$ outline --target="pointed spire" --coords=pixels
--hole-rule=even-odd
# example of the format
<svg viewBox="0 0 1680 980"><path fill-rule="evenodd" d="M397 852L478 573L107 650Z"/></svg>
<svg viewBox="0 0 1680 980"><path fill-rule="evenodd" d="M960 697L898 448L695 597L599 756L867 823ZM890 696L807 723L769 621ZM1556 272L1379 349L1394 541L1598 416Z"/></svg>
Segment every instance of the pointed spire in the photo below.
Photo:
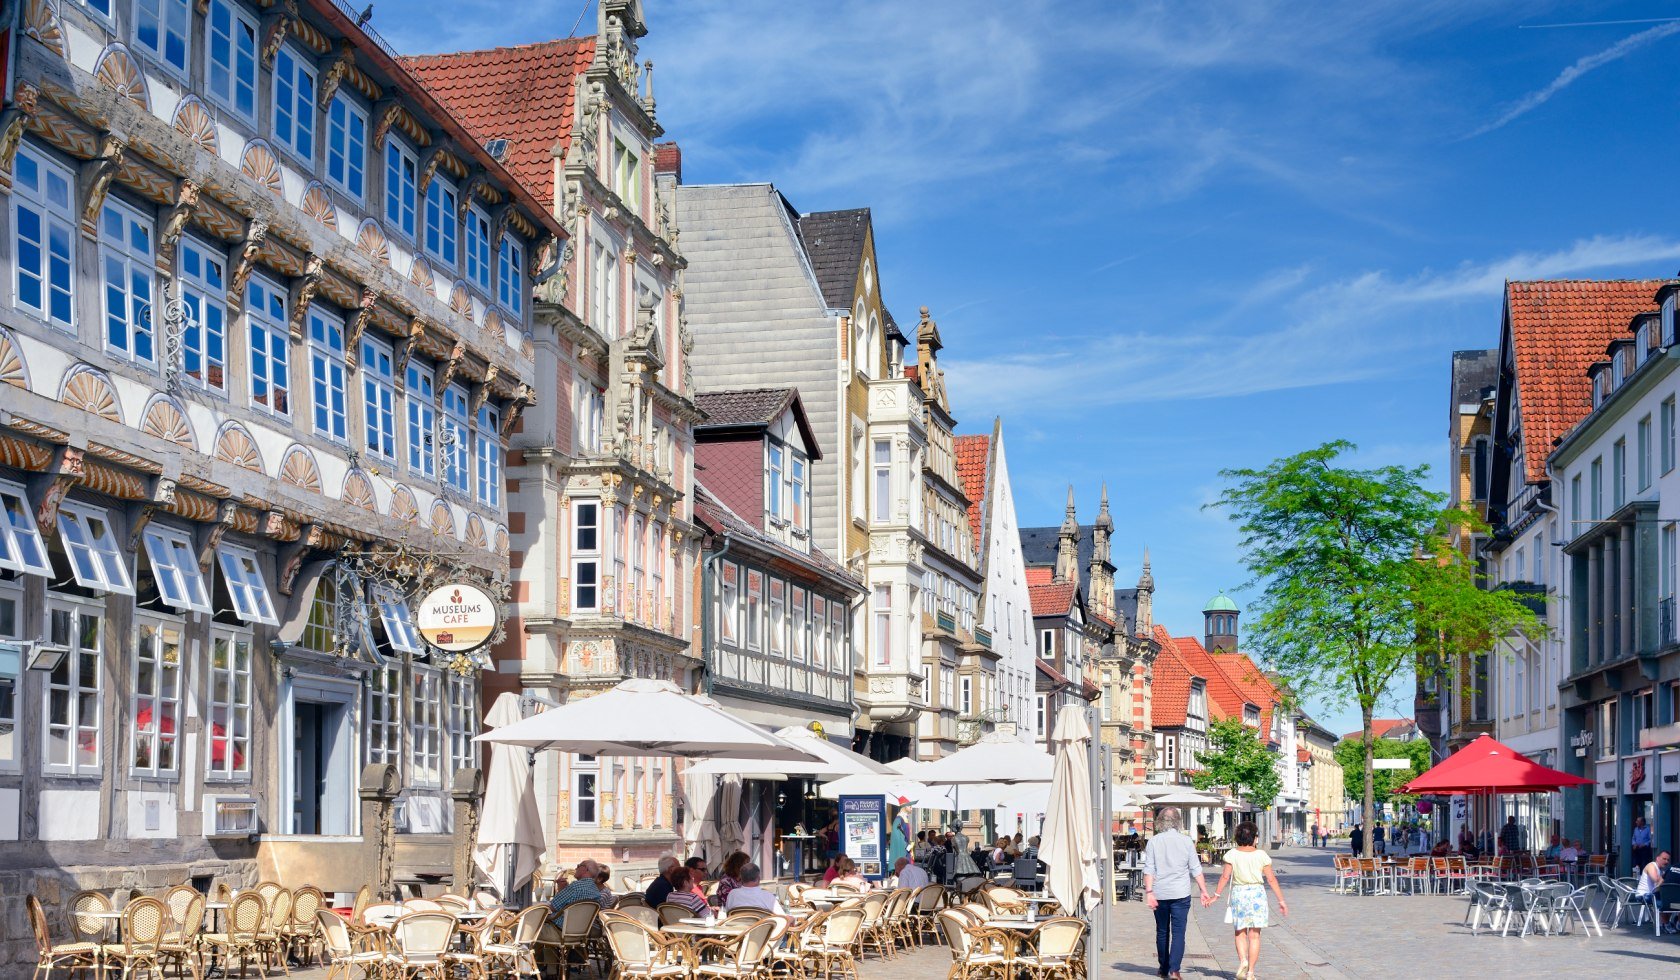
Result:
<svg viewBox="0 0 1680 980"><path fill-rule="evenodd" d="M1068 490L1068 497L1065 517L1058 534L1057 556L1052 580L1059 583L1075 582L1078 578L1077 557L1079 533L1073 487L1070 483Z"/></svg>
<svg viewBox="0 0 1680 980"><path fill-rule="evenodd" d="M1142 567L1138 585L1138 590L1153 590L1154 586L1149 549L1147 544L1144 549Z"/></svg>
<svg viewBox="0 0 1680 980"><path fill-rule="evenodd" d="M1106 480L1102 485L1099 513L1096 522L1096 526L1105 530L1112 530L1113 522L1110 513Z"/></svg>

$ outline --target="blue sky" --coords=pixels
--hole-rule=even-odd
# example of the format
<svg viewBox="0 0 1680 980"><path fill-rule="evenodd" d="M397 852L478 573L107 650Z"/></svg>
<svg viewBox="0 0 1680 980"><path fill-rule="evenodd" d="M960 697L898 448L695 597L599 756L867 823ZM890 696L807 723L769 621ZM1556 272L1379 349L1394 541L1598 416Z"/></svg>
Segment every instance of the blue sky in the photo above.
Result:
<svg viewBox="0 0 1680 980"><path fill-rule="evenodd" d="M643 56L653 59L660 120L682 147L688 182L774 181L802 211L872 206L885 296L901 323L930 305L947 345L943 358L962 431L984 431L1002 415L1023 525L1058 523L1070 481L1089 521L1103 480L1111 487L1121 581L1134 579L1144 545L1153 553L1157 618L1177 634L1199 631L1203 601L1244 581L1228 520L1201 507L1218 493L1220 468L1255 465L1335 437L1355 440L1365 463L1445 463L1449 351L1497 344L1500 285L1507 278L1673 275L1680 261L1671 188L1680 158L1680 23L1648 21L1677 11L1660 5L1436 2L1047 2L649 0ZM513 44L594 30L594 7L579 0L462 0L446 6L409 0L380 0L372 24L406 53ZM1358 727L1350 705L1318 705L1315 714L1339 731ZM1409 687L1389 710L1411 711Z"/></svg>

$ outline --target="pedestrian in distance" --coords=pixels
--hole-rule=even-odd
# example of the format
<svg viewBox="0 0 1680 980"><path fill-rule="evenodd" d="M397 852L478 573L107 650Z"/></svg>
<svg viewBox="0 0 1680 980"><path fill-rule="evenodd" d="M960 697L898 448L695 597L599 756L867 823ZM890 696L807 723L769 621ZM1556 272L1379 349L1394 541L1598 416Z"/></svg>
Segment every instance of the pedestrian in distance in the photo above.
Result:
<svg viewBox="0 0 1680 980"><path fill-rule="evenodd" d="M1155 918L1158 977L1180 980L1191 894L1192 882L1198 888L1204 908L1212 903L1194 841L1181 830L1182 815L1176 807L1166 806L1157 811L1155 824L1157 832L1146 845L1142 869L1145 899Z"/></svg>
<svg viewBox="0 0 1680 980"><path fill-rule="evenodd" d="M1380 821L1375 827L1373 833L1373 841L1376 854L1381 855L1386 855L1385 827Z"/></svg>
<svg viewBox="0 0 1680 980"><path fill-rule="evenodd" d="M1273 869L1270 856L1257 846L1258 831L1254 823L1244 822L1237 827L1234 836L1236 846L1223 855L1224 868L1213 897L1216 901L1229 886L1230 894L1225 920L1232 925L1239 963L1236 980L1257 980L1256 970L1260 952L1261 931L1269 925L1269 908L1265 891L1268 885L1277 900L1280 913L1287 917L1288 907Z"/></svg>
<svg viewBox="0 0 1680 980"><path fill-rule="evenodd" d="M1631 854L1633 867L1636 874L1641 873L1652 862L1653 852L1653 833L1645 817L1642 815L1635 818L1631 840Z"/></svg>
<svg viewBox="0 0 1680 980"><path fill-rule="evenodd" d="M1356 823L1350 835L1350 842L1353 856L1363 856L1365 837L1362 824Z"/></svg>
<svg viewBox="0 0 1680 980"><path fill-rule="evenodd" d="M1521 832L1515 815L1511 815L1500 831L1498 838L1500 852L1507 855L1514 854L1521 849Z"/></svg>
<svg viewBox="0 0 1680 980"><path fill-rule="evenodd" d="M1310 835L1311 833L1311 843L1314 848L1319 847L1320 837L1320 825L1315 821L1311 826Z"/></svg>

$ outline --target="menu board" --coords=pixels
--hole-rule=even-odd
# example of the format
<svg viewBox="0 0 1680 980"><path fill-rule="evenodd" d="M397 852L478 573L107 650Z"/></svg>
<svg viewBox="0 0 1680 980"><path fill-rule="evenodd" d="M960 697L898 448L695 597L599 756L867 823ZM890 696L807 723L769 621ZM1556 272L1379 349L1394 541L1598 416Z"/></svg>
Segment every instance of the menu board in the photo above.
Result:
<svg viewBox="0 0 1680 980"><path fill-rule="evenodd" d="M857 864L860 874L868 879L879 880L886 876L887 832L885 797L878 796L843 796L839 797L841 844L841 851Z"/></svg>

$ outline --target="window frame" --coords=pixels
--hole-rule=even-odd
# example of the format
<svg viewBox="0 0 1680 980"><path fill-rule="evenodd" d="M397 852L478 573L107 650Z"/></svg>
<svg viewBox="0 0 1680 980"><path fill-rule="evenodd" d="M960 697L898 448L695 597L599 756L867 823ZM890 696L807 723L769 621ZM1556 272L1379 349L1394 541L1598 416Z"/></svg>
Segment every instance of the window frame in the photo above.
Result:
<svg viewBox="0 0 1680 980"><path fill-rule="evenodd" d="M418 655L425 655L429 650L417 630L409 604L392 588L385 585L373 585L373 596L388 643L394 651Z"/></svg>
<svg viewBox="0 0 1680 980"><path fill-rule="evenodd" d="M209 662L205 665L207 680L205 701L208 711L206 730L205 778L207 782L249 782L251 777L252 705L252 667L256 658L252 631L218 625L211 630ZM217 662L219 644L225 644L227 655L224 665ZM218 766L215 759L218 743L223 745L224 763ZM218 696L218 681L226 681L227 697ZM245 650L244 666L241 670L238 651L242 644ZM237 734L236 721L242 722L244 735ZM214 731L219 725L224 733L218 738Z"/></svg>
<svg viewBox="0 0 1680 980"><path fill-rule="evenodd" d="M891 441L887 439L874 439L871 444L870 464L871 468L871 483L873 499L871 508L872 520L876 523L888 523L892 516L893 491L892 482L892 456Z"/></svg>
<svg viewBox="0 0 1680 980"><path fill-rule="evenodd" d="M5 553L0 555L0 568L8 569L24 574L31 574L51 579L54 575L50 554L37 526L26 488L21 484L0 479L0 545L4 545Z"/></svg>
<svg viewBox="0 0 1680 980"><path fill-rule="evenodd" d="M23 759L23 739L19 723L24 703L25 647L21 641L23 589L14 583L0 582L0 606L10 607L10 627L0 631L0 772L16 773L21 771Z"/></svg>
<svg viewBox="0 0 1680 980"><path fill-rule="evenodd" d="M511 232L504 232L497 249L497 302L518 321L523 322L523 306L525 271L524 246Z"/></svg>
<svg viewBox="0 0 1680 980"><path fill-rule="evenodd" d="M280 625L261 565L253 549L228 544L224 542L218 548L217 559L236 617L247 623L260 623L272 626Z"/></svg>
<svg viewBox="0 0 1680 980"><path fill-rule="evenodd" d="M397 451L397 396L394 349L389 344L376 338L364 336L361 341L357 371L362 377L364 416L363 421L364 451L376 458L395 464Z"/></svg>
<svg viewBox="0 0 1680 980"><path fill-rule="evenodd" d="M403 728L404 721L402 673L399 664L390 663L373 667L364 682L367 735L364 755L368 764L401 765L404 747Z"/></svg>
<svg viewBox="0 0 1680 980"><path fill-rule="evenodd" d="M135 595L132 573L106 509L67 499L60 504L58 514L59 533L73 577L82 586L103 593L114 593L131 596ZM77 554L86 554L89 567L85 569ZM94 526L96 521L101 533L96 533Z"/></svg>
<svg viewBox="0 0 1680 980"><path fill-rule="evenodd" d="M462 265L461 246L462 230L459 215L459 189L454 181L435 174L427 185L423 203L423 252L445 266L452 275Z"/></svg>
<svg viewBox="0 0 1680 980"><path fill-rule="evenodd" d="M871 632L876 648L873 661L876 667L889 667L892 663L892 628L893 586L889 583L873 585L871 592L870 612L872 621Z"/></svg>
<svg viewBox="0 0 1680 980"><path fill-rule="evenodd" d="M11 225L13 307L54 329L74 334L77 328L77 306L79 301L77 248L80 237L76 209L77 185L76 173L38 145L24 139L13 160L12 187L8 208ZM38 268L27 271L21 258L24 248L19 210L28 210L39 222L40 240L29 247L39 254ZM25 272L36 281L43 305L34 308L23 301ZM39 173L39 188L25 185L20 170L26 163ZM63 183L64 203L54 202L55 180ZM62 303L68 318L60 319L54 311ZM60 240L65 252L55 257L55 241ZM61 271L65 280L61 289L53 282Z"/></svg>
<svg viewBox="0 0 1680 980"><path fill-rule="evenodd" d="M717 606L715 610L717 641L732 648L738 648L744 645L741 640L740 625L743 592L740 568L735 562L723 561L719 563L716 582Z"/></svg>
<svg viewBox="0 0 1680 980"><path fill-rule="evenodd" d="M180 748L184 712L183 679L187 672L187 646L185 622L177 617L137 616L136 630L137 638L130 672L129 722L130 746L128 772L131 777L174 780L179 778L181 765ZM175 662L171 665L166 658L167 642L165 638L170 631L174 632ZM148 689L141 671L149 662L152 666L152 682ZM151 724L143 727L140 720L150 700ZM161 765L165 747L169 748L169 766ZM169 722L174 731L166 732L160 716ZM142 757L150 749L150 764L142 764ZM166 717L159 709L164 704L172 709ZM147 629L153 630L148 656ZM165 674L173 675L166 687Z"/></svg>
<svg viewBox="0 0 1680 980"><path fill-rule="evenodd" d="M157 317L156 226L153 218L116 197L107 197L100 210L97 233L98 273L101 303L101 347L108 355L154 371L159 364ZM112 335L116 317L112 309L113 289L120 291L125 306L123 314L123 347L114 342ZM107 227L108 215L115 217L122 225L122 237L113 240ZM143 231L147 243L144 250L134 245L132 239L137 231ZM123 273L123 280L113 286L110 275L115 262ZM138 295L135 287L144 282L147 292L144 298ZM139 353L142 338L150 352L144 355Z"/></svg>
<svg viewBox="0 0 1680 980"><path fill-rule="evenodd" d="M227 252L193 235L183 235L178 246L179 288L182 302L195 313L182 327L180 376L189 384L219 394L227 392L228 353ZM200 358L203 377L196 376L191 369L192 358ZM189 271L194 256L200 271ZM216 270L215 279L207 273L210 269Z"/></svg>
<svg viewBox="0 0 1680 980"><path fill-rule="evenodd" d="M46 599L48 640L69 649L58 665L47 674L42 684L41 759L43 774L95 778L103 773L105 674L104 649L106 637L106 619L101 604L64 594L49 592ZM53 744L52 731L57 727L67 730L68 763L51 762ZM52 723L51 698L56 690L65 692L66 723ZM84 764L78 760L78 748L83 733L92 733L92 761ZM60 645L54 617L57 612L69 615L69 631ZM84 656L90 658L93 666L93 683L90 688L81 683ZM82 616L92 621L94 638L91 649L83 642ZM84 699L91 696L92 725L85 724ZM54 681L62 669L66 681L61 684Z"/></svg>
<svg viewBox="0 0 1680 980"><path fill-rule="evenodd" d="M368 113L342 90L335 93L324 114L326 135L323 168L327 181L359 205L365 202L367 189L368 137ZM342 174L335 173L335 156L342 170Z"/></svg>
<svg viewBox="0 0 1680 980"><path fill-rule="evenodd" d="M602 591L602 577L603 505L599 499L589 498L571 500L570 545L569 565L571 585L570 607L572 611L597 612L601 609ZM591 590L592 601L583 602L584 589ZM582 572L587 567L590 571L589 581L585 583ZM593 519L585 523L582 517L587 511ZM590 533L586 544L585 531Z"/></svg>
<svg viewBox="0 0 1680 980"><path fill-rule="evenodd" d="M418 243L421 237L420 204L418 193L419 168L417 154L393 134L388 134L382 163L383 201L381 212L384 217L383 226L389 231L398 234L411 243Z"/></svg>
<svg viewBox="0 0 1680 980"><path fill-rule="evenodd" d="M336 444L349 445L348 383L349 373L344 319L331 313L320 303L311 303L306 315L307 323L305 338L309 366L310 420L311 432Z"/></svg>
<svg viewBox="0 0 1680 980"><path fill-rule="evenodd" d="M444 753L443 738L443 696L441 671L436 668L415 664L410 672L407 725L408 737L409 784L416 789L437 789L443 786L445 775L443 768Z"/></svg>
<svg viewBox="0 0 1680 980"><path fill-rule="evenodd" d="M153 521L142 529L143 544L161 601L181 612L212 613L212 604L209 589L198 563L197 549L191 534ZM174 584L166 588L165 580Z"/></svg>
<svg viewBox="0 0 1680 980"><path fill-rule="evenodd" d="M253 276L247 283L243 312L247 322L246 330L249 380L248 403L253 410L279 419L290 420L292 416L291 340L287 314L290 298L286 290L264 276ZM264 385L264 395L258 395L258 380ZM259 338L264 342L259 355ZM273 405L277 401L284 403L280 408Z"/></svg>
<svg viewBox="0 0 1680 980"><path fill-rule="evenodd" d="M487 296L494 290L494 269L495 257L492 240L493 226L486 212L473 202L468 207L464 218L461 237L463 256L462 266L466 280Z"/></svg>
<svg viewBox="0 0 1680 980"><path fill-rule="evenodd" d="M441 479L443 486L470 497L473 491L470 398L466 388L459 383L453 382L444 388L441 415L442 426L452 439L440 440L440 449L446 454Z"/></svg>
<svg viewBox="0 0 1680 980"><path fill-rule="evenodd" d="M426 369L424 364L411 360L405 371L404 399L405 403L404 422L405 463L410 474L429 480L437 480L438 466L437 425L438 413L433 372Z"/></svg>
<svg viewBox="0 0 1680 980"><path fill-rule="evenodd" d="M477 415L474 439L474 455L476 471L476 499L481 503L493 508L501 507L505 454L500 432L501 412L487 399L480 407Z"/></svg>
<svg viewBox="0 0 1680 980"><path fill-rule="evenodd" d="M479 760L479 751L473 740L478 733L478 686L476 674L461 674L447 670L444 674L444 705L447 746L446 753L447 772L451 773L476 766Z"/></svg>
<svg viewBox="0 0 1680 980"><path fill-rule="evenodd" d="M131 27L135 49L142 52L168 74L185 82L193 63L193 32L194 10L190 0L134 0ZM149 14L157 33L156 45L147 43L143 32ZM180 44L180 62L173 61L169 48L172 33L174 40ZM178 16L181 20L172 27L169 23L171 14Z"/></svg>
<svg viewBox="0 0 1680 980"><path fill-rule="evenodd" d="M313 60L302 55L295 46L285 43L276 52L271 70L270 106L271 110L270 131L276 144L298 160L313 167L315 160L315 140L318 128L316 102L319 80ZM290 90L291 104L285 117L285 125L292 131L289 135L282 133L283 85ZM283 78L283 64L288 61L293 65L292 78ZM304 78L308 79L307 92L299 81Z"/></svg>
<svg viewBox="0 0 1680 980"><path fill-rule="evenodd" d="M597 827L601 822L601 776L599 758L575 753L572 757L569 778L571 791L570 809L571 823L575 826ZM589 803L590 815L586 820L582 815L584 800ZM589 779L589 793L583 793L584 777Z"/></svg>
<svg viewBox="0 0 1680 980"><path fill-rule="evenodd" d="M209 0L205 21L206 40L205 49L205 90L214 102L248 124L256 126L259 110L261 29L257 19L249 15L243 6L230 0ZM219 37L215 21L219 9L228 13L228 30L225 35L228 53L226 93L217 89L215 72L220 69L215 60L215 51ZM239 106L241 80L248 84L250 103L248 110ZM248 32L250 44L247 51L242 44L241 26ZM241 79L241 72L248 69L248 79Z"/></svg>

